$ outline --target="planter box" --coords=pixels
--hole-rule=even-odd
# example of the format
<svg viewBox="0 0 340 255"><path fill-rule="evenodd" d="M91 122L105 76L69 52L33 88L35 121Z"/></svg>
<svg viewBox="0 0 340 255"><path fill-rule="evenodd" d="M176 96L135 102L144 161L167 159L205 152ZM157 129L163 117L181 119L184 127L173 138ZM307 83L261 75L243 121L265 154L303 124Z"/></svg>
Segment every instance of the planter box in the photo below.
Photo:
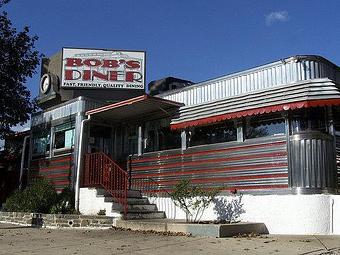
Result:
<svg viewBox="0 0 340 255"><path fill-rule="evenodd" d="M152 220L148 221L132 220L117 220L116 226L126 229L139 230L149 230L161 232L172 232L174 233L179 232L193 235L194 236L226 237L231 237L240 234L248 234L252 233L257 234L268 234L268 231L264 223L242 223L220 224L206 224L188 223L165 220Z"/></svg>

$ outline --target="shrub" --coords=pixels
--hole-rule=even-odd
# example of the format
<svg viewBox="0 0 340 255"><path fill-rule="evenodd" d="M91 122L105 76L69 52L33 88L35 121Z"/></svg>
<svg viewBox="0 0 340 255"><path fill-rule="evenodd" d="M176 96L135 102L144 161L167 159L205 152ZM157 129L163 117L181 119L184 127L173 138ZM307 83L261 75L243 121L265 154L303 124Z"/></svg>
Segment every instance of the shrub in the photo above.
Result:
<svg viewBox="0 0 340 255"><path fill-rule="evenodd" d="M191 185L190 180L188 179L183 179L176 184L173 191L170 195L175 205L180 207L186 214L186 221L199 222L204 212L215 198L220 191L220 189L216 188L208 190L201 187Z"/></svg>
<svg viewBox="0 0 340 255"><path fill-rule="evenodd" d="M67 187L63 189L63 191L59 194L57 196L56 203L53 205L50 211L50 213L55 214L74 214L76 213L74 207L74 193L71 188Z"/></svg>
<svg viewBox="0 0 340 255"><path fill-rule="evenodd" d="M56 204L57 198L57 194L54 188L47 180L41 178L36 180L28 187L22 191L17 191L12 194L6 201L5 206L6 211L29 212L49 213L52 206Z"/></svg>
<svg viewBox="0 0 340 255"><path fill-rule="evenodd" d="M106 215L106 210L104 209L100 210L99 211L97 214L98 215Z"/></svg>

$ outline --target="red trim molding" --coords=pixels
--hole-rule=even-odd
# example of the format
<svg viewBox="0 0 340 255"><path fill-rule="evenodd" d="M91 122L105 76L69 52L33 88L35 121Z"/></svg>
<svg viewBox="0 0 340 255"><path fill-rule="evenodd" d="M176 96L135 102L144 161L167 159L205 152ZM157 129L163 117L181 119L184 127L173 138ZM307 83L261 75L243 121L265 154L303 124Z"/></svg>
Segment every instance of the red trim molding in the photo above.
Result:
<svg viewBox="0 0 340 255"><path fill-rule="evenodd" d="M283 152L276 152L266 153L256 154L237 156L230 157L224 158L226 157L220 158L210 159L191 161L185 162L171 163L159 165L136 166L133 166L132 169L133 171L144 170L158 169L160 170L166 168L171 168L187 166L195 166L203 164L209 164L213 163L226 162L237 161L261 158L279 158L287 156L287 152L285 151L281 151Z"/></svg>
<svg viewBox="0 0 340 255"><path fill-rule="evenodd" d="M162 160L172 159L180 157L186 158L188 157L206 155L219 153L230 152L239 151L263 147L263 148L267 147L285 145L287 141L280 141L276 142L266 143L247 145L239 146L235 146L227 148L218 149L212 150L207 150L196 152L181 154L170 155L152 156L147 156L143 155L143 157L132 160L132 163L136 163L149 162Z"/></svg>
<svg viewBox="0 0 340 255"><path fill-rule="evenodd" d="M106 111L112 109L121 107L133 104L141 101L152 100L155 102L161 102L165 103L179 107L184 105L184 104L176 102L161 98L155 97L148 95L142 95L137 97L122 101L108 105L94 109L90 110L86 112L86 115L89 115Z"/></svg>
<svg viewBox="0 0 340 255"><path fill-rule="evenodd" d="M233 119L248 116L257 115L274 112L291 110L305 108L327 106L336 105L340 105L340 99L324 99L320 100L308 100L285 104L276 105L246 110L234 112L203 118L196 120L191 121L187 121L171 125L171 129L174 130L179 129L183 129L191 126L195 126L207 124L221 121L229 119Z"/></svg>
<svg viewBox="0 0 340 255"><path fill-rule="evenodd" d="M219 168L212 168L196 170L189 170L185 171L181 170L179 171L165 172L157 173L159 172L153 173L133 174L133 179L140 179L152 177L161 177L182 176L189 175L202 174L206 174L223 173L233 171L249 170L253 170L255 171L259 169L272 169L286 167L289 165L286 163L268 163L266 164L249 165L241 166L235 166Z"/></svg>

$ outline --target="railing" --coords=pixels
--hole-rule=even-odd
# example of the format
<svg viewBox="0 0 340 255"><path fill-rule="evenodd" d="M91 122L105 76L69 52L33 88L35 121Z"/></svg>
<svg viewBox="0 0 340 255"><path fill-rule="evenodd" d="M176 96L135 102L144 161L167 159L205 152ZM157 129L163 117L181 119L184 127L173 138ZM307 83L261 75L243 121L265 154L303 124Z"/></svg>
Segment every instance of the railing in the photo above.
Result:
<svg viewBox="0 0 340 255"><path fill-rule="evenodd" d="M112 196L118 203L122 205L124 211L124 215L128 214L127 213L127 200L128 178L128 173L118 166L110 157L103 153L93 153L89 154L85 154L85 169L83 181L83 186L99 186L104 187L105 191L109 192Z"/></svg>

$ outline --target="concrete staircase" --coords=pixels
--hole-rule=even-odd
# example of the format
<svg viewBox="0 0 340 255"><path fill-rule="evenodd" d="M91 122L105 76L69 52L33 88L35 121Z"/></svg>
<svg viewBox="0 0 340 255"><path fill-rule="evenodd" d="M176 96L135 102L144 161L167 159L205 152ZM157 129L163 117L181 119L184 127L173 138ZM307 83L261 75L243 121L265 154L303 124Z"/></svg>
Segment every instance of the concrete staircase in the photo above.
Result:
<svg viewBox="0 0 340 255"><path fill-rule="evenodd" d="M128 190L128 196L127 200L128 204L128 212L125 219L129 220L140 219L165 219L165 213L161 211L158 211L156 204L151 204L147 198L142 197L141 192L136 190ZM108 215L119 213L123 214L123 209L121 205L117 203L113 197L107 192L103 189L97 189L97 197L104 197L105 204L111 204L111 212L107 212L107 216Z"/></svg>

